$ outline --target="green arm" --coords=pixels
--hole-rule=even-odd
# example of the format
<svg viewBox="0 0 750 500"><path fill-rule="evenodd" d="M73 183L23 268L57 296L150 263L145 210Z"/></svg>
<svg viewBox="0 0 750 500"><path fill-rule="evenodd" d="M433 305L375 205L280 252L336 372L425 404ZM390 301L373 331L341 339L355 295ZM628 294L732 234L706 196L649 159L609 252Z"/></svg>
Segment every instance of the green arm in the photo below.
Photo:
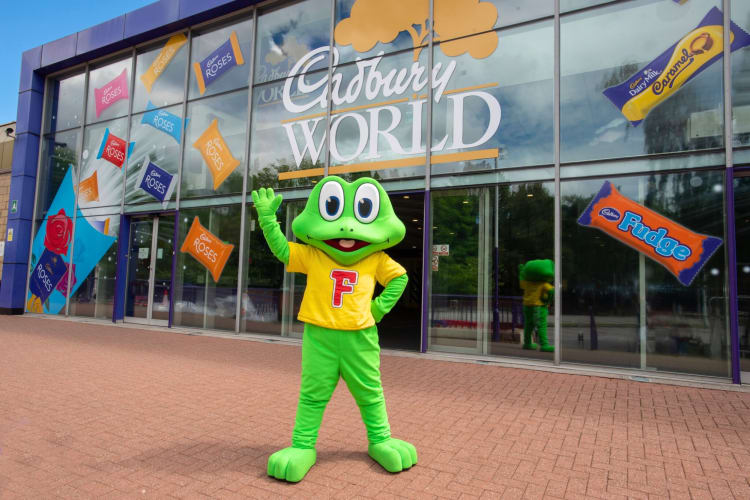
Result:
<svg viewBox="0 0 750 500"><path fill-rule="evenodd" d="M282 195L275 196L272 188L261 188L257 191L252 191L251 195L257 212L260 226L269 247L274 255L284 264L288 264L289 260L289 244L281 230L275 215L282 201Z"/></svg>
<svg viewBox="0 0 750 500"><path fill-rule="evenodd" d="M376 322L380 322L384 316L390 311L401 296L406 287L409 278L405 274L392 279L387 284L381 294L371 302L371 312Z"/></svg>

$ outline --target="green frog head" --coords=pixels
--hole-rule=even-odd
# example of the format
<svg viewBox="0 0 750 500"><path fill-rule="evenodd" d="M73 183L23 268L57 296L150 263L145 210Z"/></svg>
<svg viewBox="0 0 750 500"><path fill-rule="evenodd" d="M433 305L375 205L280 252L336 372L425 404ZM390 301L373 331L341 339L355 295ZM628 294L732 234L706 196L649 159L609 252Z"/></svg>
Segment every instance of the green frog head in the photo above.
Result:
<svg viewBox="0 0 750 500"><path fill-rule="evenodd" d="M338 263L345 265L351 265L376 252L396 245L405 237L405 227L395 214L388 195L378 182L370 178L360 178L350 184L338 176L328 176L317 183L310 196L303 212L296 217L292 223L292 230L298 239L321 250Z"/></svg>
<svg viewBox="0 0 750 500"><path fill-rule="evenodd" d="M541 259L539 260L533 260L529 261L524 264L519 265L519 276L520 280L535 282L552 282L554 279L554 264L552 260L546 259Z"/></svg>

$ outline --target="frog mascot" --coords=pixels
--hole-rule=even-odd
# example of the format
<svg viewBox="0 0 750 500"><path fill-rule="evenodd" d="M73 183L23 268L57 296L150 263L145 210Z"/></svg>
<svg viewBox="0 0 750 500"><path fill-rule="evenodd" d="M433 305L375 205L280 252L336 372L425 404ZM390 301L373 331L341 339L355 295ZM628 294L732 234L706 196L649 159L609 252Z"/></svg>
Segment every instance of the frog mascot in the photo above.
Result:
<svg viewBox="0 0 750 500"><path fill-rule="evenodd" d="M307 283L298 317L305 324L303 333L301 387L291 446L271 454L268 463L268 475L291 482L299 482L316 461L316 442L324 411L341 376L358 404L367 431L369 455L389 472L398 472L417 464L416 448L411 444L391 437L380 376L380 351L376 324L394 306L407 285L406 270L382 251L399 243L405 237L405 226L396 216L385 190L372 178L359 178L351 184L336 176L328 176L315 185L303 211L292 223L292 230L301 244L287 241L274 216L282 201L282 196L265 187L251 193L264 236L273 254L286 265L286 272L307 273ZM376 281L386 288L372 301Z"/></svg>
<svg viewBox="0 0 750 500"><path fill-rule="evenodd" d="M525 264L519 265L519 272L520 286L523 292L524 338L523 349L537 350L538 346L541 352L554 352L554 346L549 344L547 334L547 327L548 305L554 294L554 288L552 284L554 277L554 264L551 259L530 260ZM533 342L532 337L535 327L537 331L540 346Z"/></svg>

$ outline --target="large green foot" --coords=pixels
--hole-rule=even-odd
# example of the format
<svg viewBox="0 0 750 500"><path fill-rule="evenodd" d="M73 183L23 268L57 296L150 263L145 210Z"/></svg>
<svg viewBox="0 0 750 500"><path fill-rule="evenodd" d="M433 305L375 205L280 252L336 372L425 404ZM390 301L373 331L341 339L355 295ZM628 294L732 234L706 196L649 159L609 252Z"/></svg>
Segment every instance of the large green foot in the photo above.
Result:
<svg viewBox="0 0 750 500"><path fill-rule="evenodd" d="M555 349L553 345L547 344L542 344L540 348L540 351L543 352L554 352Z"/></svg>
<svg viewBox="0 0 750 500"><path fill-rule="evenodd" d="M539 347L538 346L537 344L532 342L532 343L527 344L523 344L523 349L528 350L535 350Z"/></svg>
<svg viewBox="0 0 750 500"><path fill-rule="evenodd" d="M389 472L393 473L402 471L411 467L417 463L417 453L415 447L408 442L393 438L389 438L387 441L376 444L370 444L368 448L368 455Z"/></svg>
<svg viewBox="0 0 750 500"><path fill-rule="evenodd" d="M290 482L299 482L314 464L316 460L316 453L315 449L306 449L289 447L276 452L269 457L268 466L268 475L278 479Z"/></svg>

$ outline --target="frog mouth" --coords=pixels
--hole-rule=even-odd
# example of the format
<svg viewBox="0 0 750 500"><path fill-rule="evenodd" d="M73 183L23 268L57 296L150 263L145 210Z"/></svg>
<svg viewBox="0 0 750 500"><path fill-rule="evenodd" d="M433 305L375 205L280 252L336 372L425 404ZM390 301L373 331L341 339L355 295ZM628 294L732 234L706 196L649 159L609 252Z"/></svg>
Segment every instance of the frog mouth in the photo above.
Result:
<svg viewBox="0 0 750 500"><path fill-rule="evenodd" d="M370 243L362 240L354 239L331 239L327 240L324 240L325 243L335 249L343 252L353 252L370 244Z"/></svg>

